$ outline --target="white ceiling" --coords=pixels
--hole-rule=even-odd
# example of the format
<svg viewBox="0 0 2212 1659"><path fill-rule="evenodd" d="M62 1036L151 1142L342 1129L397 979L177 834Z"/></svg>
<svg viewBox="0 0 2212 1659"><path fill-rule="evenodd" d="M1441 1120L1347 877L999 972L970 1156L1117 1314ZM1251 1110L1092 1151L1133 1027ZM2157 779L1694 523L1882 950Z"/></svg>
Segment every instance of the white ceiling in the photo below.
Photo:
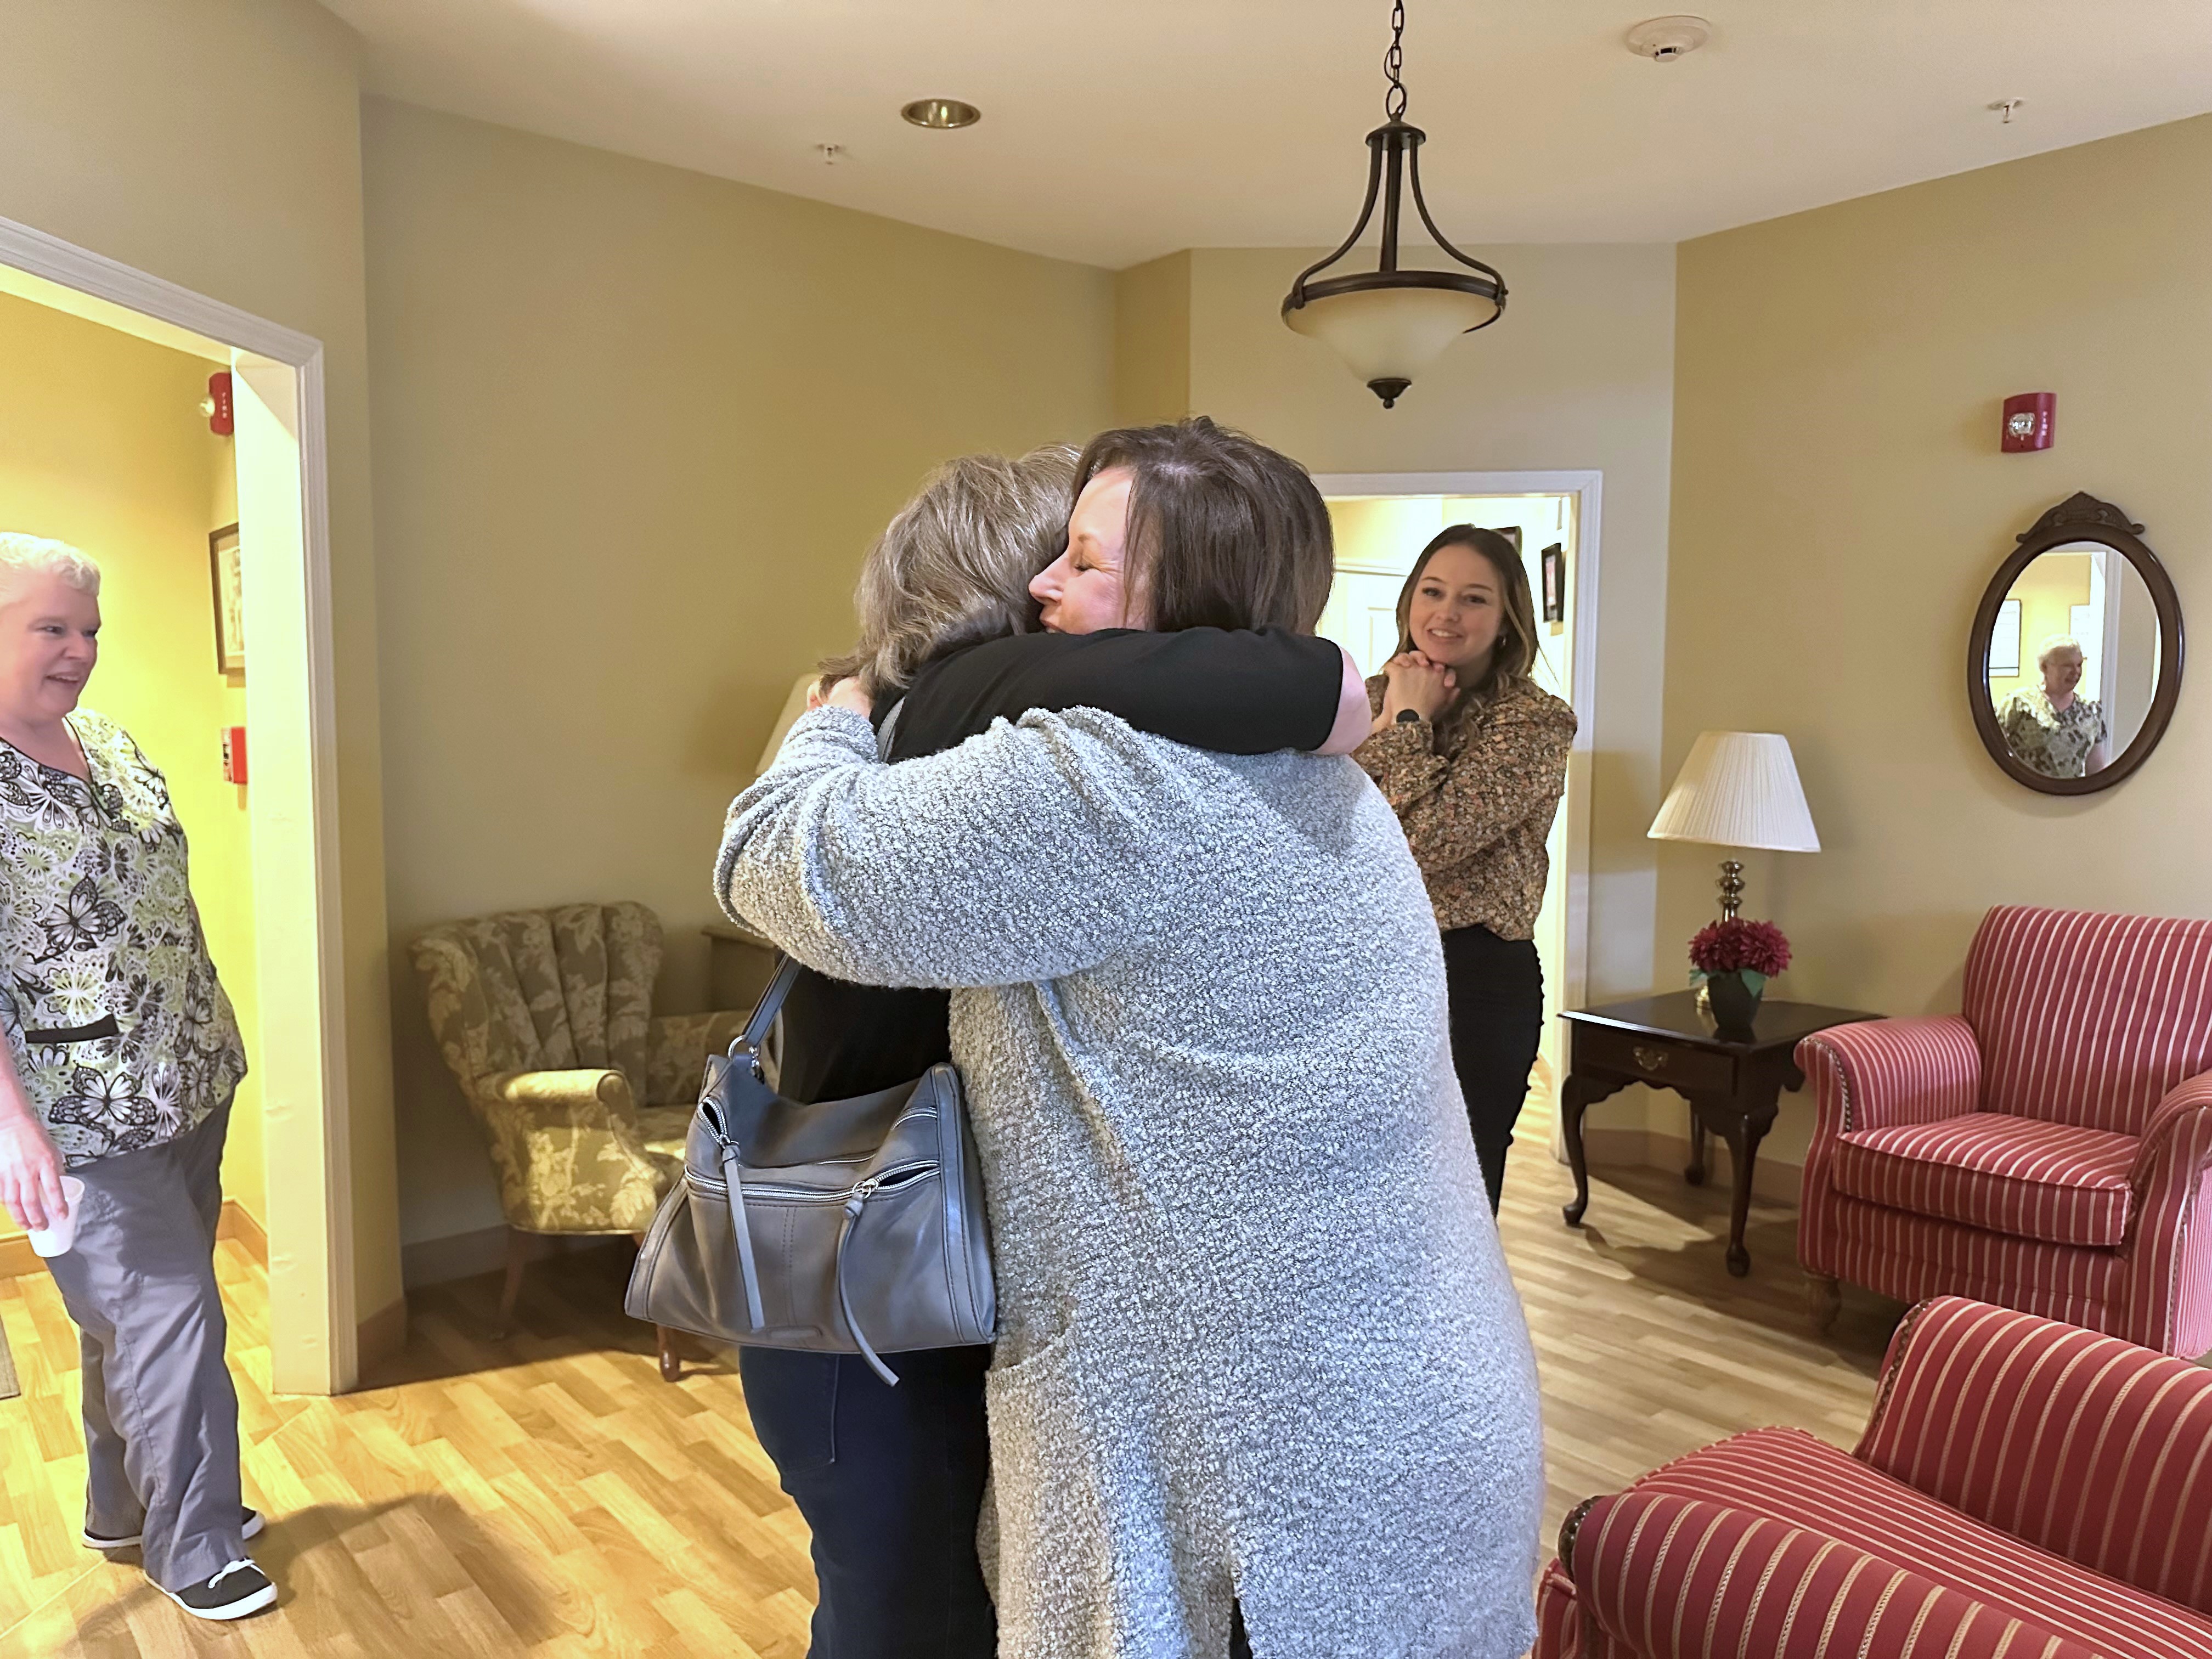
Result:
<svg viewBox="0 0 2212 1659"><path fill-rule="evenodd" d="M1348 228L1364 178L1364 133L1378 121L1388 0L324 0L367 40L371 89L419 103L1052 255L1120 267L1185 246L1334 244ZM2212 110L2212 3L2205 0L1709 0L1712 44L1668 65L1633 57L1622 41L1649 0L1408 0L1406 70L1413 120L1430 133L1424 184L1442 228L1466 246L1519 241L1671 240ZM899 106L923 95L963 98L983 109L981 125L961 132L923 132L899 120ZM2002 97L2027 100L2009 127L1985 106ZM815 152L824 143L845 148L835 167Z"/></svg>

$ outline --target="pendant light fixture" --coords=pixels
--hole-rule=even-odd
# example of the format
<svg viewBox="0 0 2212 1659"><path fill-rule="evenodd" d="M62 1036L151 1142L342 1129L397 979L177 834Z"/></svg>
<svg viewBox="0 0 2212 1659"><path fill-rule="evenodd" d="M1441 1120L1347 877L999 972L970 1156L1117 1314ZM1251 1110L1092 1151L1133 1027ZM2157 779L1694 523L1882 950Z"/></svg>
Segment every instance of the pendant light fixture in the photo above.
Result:
<svg viewBox="0 0 2212 1659"><path fill-rule="evenodd" d="M1504 278L1495 268L1460 252L1437 229L1422 197L1418 155L1426 134L1403 120L1408 98L1401 78L1404 0L1395 0L1392 12L1392 40L1386 56L1385 124L1367 135L1371 160L1364 204L1352 233L1335 251L1297 276L1282 305L1283 319L1292 330L1328 343L1389 409L1414 378L1459 335L1488 325L1501 314L1507 296ZM1440 249L1464 270L1405 270L1399 265L1402 199L1407 185L1419 220ZM1382 242L1376 270L1319 277L1354 248L1375 214L1379 194L1382 205Z"/></svg>

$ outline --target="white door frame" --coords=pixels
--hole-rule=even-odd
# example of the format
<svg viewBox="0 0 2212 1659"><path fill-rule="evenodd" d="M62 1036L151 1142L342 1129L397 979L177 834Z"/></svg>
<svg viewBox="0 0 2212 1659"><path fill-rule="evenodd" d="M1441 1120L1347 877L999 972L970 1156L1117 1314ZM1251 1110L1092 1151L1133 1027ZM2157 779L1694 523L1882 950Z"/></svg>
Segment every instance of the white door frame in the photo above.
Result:
<svg viewBox="0 0 2212 1659"><path fill-rule="evenodd" d="M16 222L0 218L0 256L7 290L231 367L236 409L241 539L250 550L244 603L256 663L246 684L254 779L250 796L262 1041L253 1061L263 1082L268 1180L272 1383L279 1392L337 1394L356 1385L358 1364L339 851L323 345L313 338Z"/></svg>
<svg viewBox="0 0 2212 1659"><path fill-rule="evenodd" d="M1559 1006L1573 1008L1587 1001L1590 861L1589 769L1594 750L1602 476L1597 470L1316 474L1313 481L1324 496L1472 496L1541 494L1571 495L1577 498L1576 565L1570 605L1573 625L1573 680L1571 700L1578 719L1569 764L1575 787L1570 790L1565 861L1565 954Z"/></svg>

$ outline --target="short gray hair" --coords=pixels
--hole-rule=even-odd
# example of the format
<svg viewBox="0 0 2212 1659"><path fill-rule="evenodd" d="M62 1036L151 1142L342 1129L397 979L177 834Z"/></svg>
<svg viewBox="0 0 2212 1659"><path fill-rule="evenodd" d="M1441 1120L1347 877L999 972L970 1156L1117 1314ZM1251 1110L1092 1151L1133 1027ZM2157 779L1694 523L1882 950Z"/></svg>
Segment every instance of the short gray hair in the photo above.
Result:
<svg viewBox="0 0 2212 1659"><path fill-rule="evenodd" d="M0 532L0 585L19 576L43 574L57 577L67 585L95 598L100 590L100 574L98 565L81 550L58 540L18 532Z"/></svg>
<svg viewBox="0 0 2212 1659"><path fill-rule="evenodd" d="M881 533L866 556L854 598L861 635L852 654L823 662L825 679L857 675L872 697L902 691L924 663L963 646L1031 629L1036 613L1028 585L1064 548L1077 457L1072 447L1042 447L1017 459L993 455L964 456L941 465Z"/></svg>
<svg viewBox="0 0 2212 1659"><path fill-rule="evenodd" d="M2047 638L2041 645L2035 660L2039 672L2044 667L2051 656L2063 650L2071 650L2082 659L2086 665L2087 653L2077 637L2070 635L2057 635Z"/></svg>

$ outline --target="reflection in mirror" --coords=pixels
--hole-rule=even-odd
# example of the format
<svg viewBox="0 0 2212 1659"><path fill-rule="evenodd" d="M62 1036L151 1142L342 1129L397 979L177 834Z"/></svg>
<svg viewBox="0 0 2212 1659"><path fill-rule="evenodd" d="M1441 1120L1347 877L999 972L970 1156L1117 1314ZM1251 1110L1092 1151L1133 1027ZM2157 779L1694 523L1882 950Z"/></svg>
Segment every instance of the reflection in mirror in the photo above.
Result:
<svg viewBox="0 0 2212 1659"><path fill-rule="evenodd" d="M2065 779L2093 776L2124 752L2150 713L2160 679L2160 635L2156 610L2144 578L2119 550L2100 543L2079 541L2040 553L2016 576L1999 609L1988 645L1986 690L2005 743L2018 763L2042 776Z"/></svg>

